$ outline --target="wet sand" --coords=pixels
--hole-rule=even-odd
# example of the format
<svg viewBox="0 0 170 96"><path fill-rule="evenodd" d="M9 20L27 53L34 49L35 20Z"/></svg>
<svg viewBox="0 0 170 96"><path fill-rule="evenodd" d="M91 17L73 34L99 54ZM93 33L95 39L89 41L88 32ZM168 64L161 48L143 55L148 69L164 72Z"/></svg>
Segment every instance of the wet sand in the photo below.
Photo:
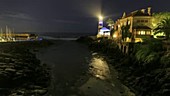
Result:
<svg viewBox="0 0 170 96"><path fill-rule="evenodd" d="M37 53L37 58L41 60L41 62L47 64L51 69L51 84L49 87L49 93L45 96L98 96L134 96L129 90L128 88L121 84L116 75L116 71L110 67L104 59L97 54L93 54L88 50L87 46L76 42L77 41L56 41L58 42L54 42L54 44L48 47L42 48L41 47Z"/></svg>
<svg viewBox="0 0 170 96"><path fill-rule="evenodd" d="M88 68L88 64L87 59L91 56L90 52L85 45L80 44L75 42L75 41L58 41L53 43L55 44L47 48L43 48L38 51L37 56L41 61L43 63L45 63L49 65L51 69L52 79L50 89L50 94L53 96L65 95L65 94L69 93L70 89L69 87L74 86L74 83L81 75L85 73Z"/></svg>

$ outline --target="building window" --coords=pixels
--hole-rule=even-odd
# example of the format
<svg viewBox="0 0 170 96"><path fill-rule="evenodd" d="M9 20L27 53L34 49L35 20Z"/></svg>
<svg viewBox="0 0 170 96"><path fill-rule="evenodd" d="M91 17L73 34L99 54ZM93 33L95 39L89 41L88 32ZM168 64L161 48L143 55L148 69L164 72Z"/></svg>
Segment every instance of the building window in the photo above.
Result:
<svg viewBox="0 0 170 96"><path fill-rule="evenodd" d="M147 31L146 34L149 35L152 33L149 31Z"/></svg>
<svg viewBox="0 0 170 96"><path fill-rule="evenodd" d="M140 35L140 31L137 31L137 34Z"/></svg>
<svg viewBox="0 0 170 96"><path fill-rule="evenodd" d="M139 21L142 22L144 22L144 20Z"/></svg>
<svg viewBox="0 0 170 96"><path fill-rule="evenodd" d="M140 35L141 33L141 35L145 35L145 31L141 31Z"/></svg>
<svg viewBox="0 0 170 96"><path fill-rule="evenodd" d="M144 31L137 31L137 35L145 35L147 33Z"/></svg>
<svg viewBox="0 0 170 96"><path fill-rule="evenodd" d="M138 24L140 21L141 20L137 20Z"/></svg>
<svg viewBox="0 0 170 96"><path fill-rule="evenodd" d="M147 23L149 21L147 20L143 21Z"/></svg>

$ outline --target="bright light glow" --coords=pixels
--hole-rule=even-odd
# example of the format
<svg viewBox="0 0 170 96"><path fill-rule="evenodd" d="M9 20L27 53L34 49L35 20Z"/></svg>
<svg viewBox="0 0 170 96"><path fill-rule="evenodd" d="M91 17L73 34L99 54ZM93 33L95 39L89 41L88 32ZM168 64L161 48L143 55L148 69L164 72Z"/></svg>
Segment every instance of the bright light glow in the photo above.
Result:
<svg viewBox="0 0 170 96"><path fill-rule="evenodd" d="M152 24L154 27L158 24L155 23L152 23Z"/></svg>
<svg viewBox="0 0 170 96"><path fill-rule="evenodd" d="M103 20L103 16L100 15L99 18L99 20Z"/></svg>
<svg viewBox="0 0 170 96"><path fill-rule="evenodd" d="M162 32L154 35L153 34L154 38L162 37L166 35Z"/></svg>
<svg viewBox="0 0 170 96"><path fill-rule="evenodd" d="M135 42L142 42L144 41L140 38L135 38Z"/></svg>
<svg viewBox="0 0 170 96"><path fill-rule="evenodd" d="M145 31L141 31L141 35L145 35Z"/></svg>
<svg viewBox="0 0 170 96"><path fill-rule="evenodd" d="M110 36L110 32L106 32L100 31L99 34L103 36Z"/></svg>
<svg viewBox="0 0 170 96"><path fill-rule="evenodd" d="M100 58L93 57L91 61L90 66L94 66L89 70L92 75L98 78L103 80L106 79L110 78L110 71L109 67L107 63L103 58L99 57Z"/></svg>
<svg viewBox="0 0 170 96"><path fill-rule="evenodd" d="M117 35L115 34L114 33L113 38L117 38Z"/></svg>

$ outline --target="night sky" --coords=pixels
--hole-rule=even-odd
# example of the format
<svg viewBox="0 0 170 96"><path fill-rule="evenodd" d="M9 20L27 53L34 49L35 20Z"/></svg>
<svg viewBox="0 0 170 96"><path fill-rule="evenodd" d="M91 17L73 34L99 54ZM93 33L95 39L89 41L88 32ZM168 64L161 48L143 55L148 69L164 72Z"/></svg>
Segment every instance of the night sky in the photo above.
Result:
<svg viewBox="0 0 170 96"><path fill-rule="evenodd" d="M130 12L139 9L144 8L148 8L146 7L151 6L153 12L168 11L170 11L170 1L168 0L0 0L0 26L4 29L7 24L10 27L15 29L15 31L20 32L63 32L78 33L76 32L83 33L93 33L97 32L97 20L98 20L97 16L102 13L105 17L105 19L109 18L109 17L114 19L115 20L123 14L123 12Z"/></svg>

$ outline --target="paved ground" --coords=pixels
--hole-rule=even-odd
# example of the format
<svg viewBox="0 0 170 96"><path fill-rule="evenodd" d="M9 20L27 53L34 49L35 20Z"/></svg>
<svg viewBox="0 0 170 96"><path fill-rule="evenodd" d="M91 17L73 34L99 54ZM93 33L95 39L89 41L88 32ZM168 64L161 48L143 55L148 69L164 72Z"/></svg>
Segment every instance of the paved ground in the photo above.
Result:
<svg viewBox="0 0 170 96"><path fill-rule="evenodd" d="M129 92L128 88L122 85L116 77L115 73L114 73L113 69L110 69L108 64L100 57L95 54L91 55L91 53L88 49L87 46L80 44L74 41L57 41L55 44L49 47L40 49L37 53L37 57L43 62L41 63L45 63L49 65L52 71L51 70L52 77L51 86L49 87L50 91L48 95L55 96L81 96L79 95L88 96L135 96Z"/></svg>

